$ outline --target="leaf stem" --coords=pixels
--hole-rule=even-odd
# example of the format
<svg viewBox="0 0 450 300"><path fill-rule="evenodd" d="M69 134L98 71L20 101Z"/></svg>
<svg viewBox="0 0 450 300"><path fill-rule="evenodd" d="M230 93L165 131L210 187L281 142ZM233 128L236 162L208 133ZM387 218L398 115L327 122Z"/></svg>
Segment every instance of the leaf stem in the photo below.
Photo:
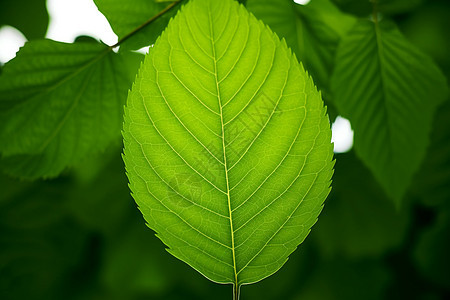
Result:
<svg viewBox="0 0 450 300"><path fill-rule="evenodd" d="M378 24L378 1L376 0L372 0L370 1L373 5L373 9L372 14L373 21L377 26Z"/></svg>
<svg viewBox="0 0 450 300"><path fill-rule="evenodd" d="M112 49L117 47L121 44L140 31L149 25L169 11L183 1L184 0L177 0L170 4L165 8L142 24L129 33L127 34L123 37L115 44L109 47Z"/></svg>
<svg viewBox="0 0 450 300"><path fill-rule="evenodd" d="M239 300L240 296L240 285L236 284L233 284L233 300Z"/></svg>

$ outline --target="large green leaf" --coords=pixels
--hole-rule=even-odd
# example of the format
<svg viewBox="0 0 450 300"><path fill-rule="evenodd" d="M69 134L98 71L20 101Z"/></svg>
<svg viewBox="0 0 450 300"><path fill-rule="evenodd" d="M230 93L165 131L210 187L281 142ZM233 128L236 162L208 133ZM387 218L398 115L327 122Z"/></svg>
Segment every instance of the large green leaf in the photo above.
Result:
<svg viewBox="0 0 450 300"><path fill-rule="evenodd" d="M129 38L126 43L121 44L121 49L138 49L153 44L158 37L167 25L170 19L175 13L178 7L175 2L182 2L180 1L172 1L172 3L154 0L131 0L127 1L117 0L94 0L99 10L103 13L110 23L111 27L120 39L124 37L169 7L169 10Z"/></svg>
<svg viewBox="0 0 450 300"><path fill-rule="evenodd" d="M432 118L437 106L446 97L447 91L446 79L428 56L422 53L407 41L391 22L380 22L360 21L342 41L338 50L335 70L332 79L335 103L340 114L351 120L355 135L355 151L374 174L388 194L398 203L407 189L425 154Z"/></svg>
<svg viewBox="0 0 450 300"><path fill-rule="evenodd" d="M315 0L305 6L299 5L290 0L248 0L246 5L249 10L271 27L280 37L285 38L288 45L294 52L305 67L311 74L320 89L328 91L329 87L329 80L334 62L336 49L341 37L353 26L355 19L342 13L328 0Z"/></svg>
<svg viewBox="0 0 450 300"><path fill-rule="evenodd" d="M290 253L304 240L319 214L329 189L333 163L330 125L321 98L312 81L283 42L235 1L193 0L188 3L170 24L147 56L130 93L125 111L124 137L125 149L124 159L133 195L149 225L169 248L169 252L190 265L211 280L221 283L232 283L237 287L258 281L276 272L286 261Z"/></svg>
<svg viewBox="0 0 450 300"><path fill-rule="evenodd" d="M0 81L0 151L3 156L2 165L9 173L28 178L56 176L67 166L75 163L93 152L102 150L120 135L123 106L125 102L127 89L131 86L132 69L136 70L140 58L138 54L116 54L107 46L97 43L84 43L66 44L48 40L40 40L27 43L19 52L16 58L5 65Z"/></svg>

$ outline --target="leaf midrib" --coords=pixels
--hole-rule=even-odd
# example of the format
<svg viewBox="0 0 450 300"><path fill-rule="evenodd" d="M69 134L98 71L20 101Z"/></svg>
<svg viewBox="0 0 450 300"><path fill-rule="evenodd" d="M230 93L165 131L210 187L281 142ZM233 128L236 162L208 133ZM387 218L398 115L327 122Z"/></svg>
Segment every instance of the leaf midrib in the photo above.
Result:
<svg viewBox="0 0 450 300"><path fill-rule="evenodd" d="M391 147L396 144L393 139L393 135L391 131L391 123L392 123L388 109L387 93L386 88L386 81L387 81L384 68L383 46L382 41L381 35L381 31L379 27L379 22L375 14L374 19L374 25L376 41L378 60L380 71L380 80L381 88L383 95L383 105L382 105L386 118L388 126L386 128L387 133L388 137L387 138L390 143L387 148L389 152L388 158L392 161L388 164L395 163L396 159L392 159L394 155L395 151Z"/></svg>
<svg viewBox="0 0 450 300"><path fill-rule="evenodd" d="M217 60L215 46L213 25L212 22L210 2L208 2L209 7L208 12L209 21L210 29L210 36L211 46L213 54L212 57L214 61L214 77L216 85L216 92L218 100L221 126L222 151L223 153L224 169L226 184L226 191L228 208L230 225L231 243L231 247L233 263L234 281L235 288L238 290L238 274L236 266L235 244L233 223L230 193L228 173L227 161L225 141L225 135L223 115L223 110L220 92L219 81L217 75Z"/></svg>
<svg viewBox="0 0 450 300"><path fill-rule="evenodd" d="M48 137L42 144L39 148L38 153L42 153L45 149L57 135L63 127L69 118L69 117L73 112L78 105L82 95L86 89L87 86L92 75L92 72L89 72L83 81L82 85L77 95L67 111L66 112L63 117L58 123L56 127L53 131Z"/></svg>

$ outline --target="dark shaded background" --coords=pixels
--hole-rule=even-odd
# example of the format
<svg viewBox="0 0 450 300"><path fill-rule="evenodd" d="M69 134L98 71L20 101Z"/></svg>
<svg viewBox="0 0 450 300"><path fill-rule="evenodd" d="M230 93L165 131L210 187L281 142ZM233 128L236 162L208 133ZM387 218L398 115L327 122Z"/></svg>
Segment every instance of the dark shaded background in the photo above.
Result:
<svg viewBox="0 0 450 300"><path fill-rule="evenodd" d="M169 255L162 244L145 225L142 217L130 195L120 154L121 145L120 140L104 154L90 158L53 180L22 182L0 174L0 299L231 299L231 287L214 284L182 262ZM450 105L448 100L439 111L436 118L429 152L400 209L396 210L392 201L386 197L370 173L352 153L337 154L333 188L318 222L309 236L280 271L260 283L242 288L242 299L450 299ZM435 60L449 79L450 73L450 0L427 0L411 11L395 18L406 37ZM17 27L30 39L44 37L48 19L44 0L1 0L0 5L0 25L7 24Z"/></svg>

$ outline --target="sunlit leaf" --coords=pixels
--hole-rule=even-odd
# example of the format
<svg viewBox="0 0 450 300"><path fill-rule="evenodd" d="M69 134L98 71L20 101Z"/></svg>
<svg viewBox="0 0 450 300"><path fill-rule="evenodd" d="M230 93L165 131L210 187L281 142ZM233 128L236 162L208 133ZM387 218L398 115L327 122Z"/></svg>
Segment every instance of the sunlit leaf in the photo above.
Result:
<svg viewBox="0 0 450 300"><path fill-rule="evenodd" d="M189 2L169 25L148 54L130 93L125 112L124 136L125 150L124 158L132 192L149 226L168 247L169 252L215 282L232 283L236 287L258 281L276 272L286 261L288 257L305 238L316 221L329 190L333 163L330 125L321 98L312 81L284 43L265 26L234 1L194 0Z"/></svg>

